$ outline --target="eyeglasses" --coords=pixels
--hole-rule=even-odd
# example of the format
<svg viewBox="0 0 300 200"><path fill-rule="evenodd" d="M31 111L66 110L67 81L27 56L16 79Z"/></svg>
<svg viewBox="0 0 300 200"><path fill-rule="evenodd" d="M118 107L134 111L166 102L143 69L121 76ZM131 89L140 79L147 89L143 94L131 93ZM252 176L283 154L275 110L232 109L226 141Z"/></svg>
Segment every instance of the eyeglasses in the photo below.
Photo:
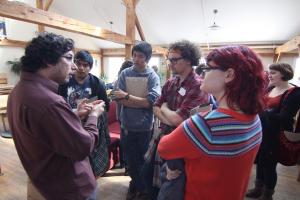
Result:
<svg viewBox="0 0 300 200"><path fill-rule="evenodd" d="M82 66L83 68L87 68L90 67L88 62L84 62L79 60L80 59L75 59L74 62L75 63L77 67Z"/></svg>
<svg viewBox="0 0 300 200"><path fill-rule="evenodd" d="M212 70L217 70L226 71L226 69L224 67L220 66L213 66L215 67L207 65L205 67L201 67L202 72L208 72Z"/></svg>
<svg viewBox="0 0 300 200"><path fill-rule="evenodd" d="M175 64L179 61L177 60L184 59L183 57L180 57L176 58L168 58L167 60L168 64Z"/></svg>

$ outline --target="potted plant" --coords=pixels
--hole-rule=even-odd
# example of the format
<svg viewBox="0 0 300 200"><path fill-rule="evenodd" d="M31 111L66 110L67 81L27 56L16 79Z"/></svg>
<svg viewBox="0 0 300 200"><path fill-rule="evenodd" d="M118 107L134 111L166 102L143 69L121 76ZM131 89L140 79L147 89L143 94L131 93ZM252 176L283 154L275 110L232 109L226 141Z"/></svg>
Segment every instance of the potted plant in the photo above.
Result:
<svg viewBox="0 0 300 200"><path fill-rule="evenodd" d="M16 74L19 75L20 75L21 69L21 63L19 59L16 59L12 61L7 61L6 63L11 66L11 71Z"/></svg>

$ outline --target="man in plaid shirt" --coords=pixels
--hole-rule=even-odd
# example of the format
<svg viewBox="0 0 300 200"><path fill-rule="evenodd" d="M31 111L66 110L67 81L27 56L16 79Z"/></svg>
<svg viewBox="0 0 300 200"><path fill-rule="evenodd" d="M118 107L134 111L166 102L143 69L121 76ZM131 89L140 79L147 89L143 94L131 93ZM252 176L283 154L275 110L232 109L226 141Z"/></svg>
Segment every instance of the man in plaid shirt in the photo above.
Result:
<svg viewBox="0 0 300 200"><path fill-rule="evenodd" d="M189 41L180 41L174 43L169 47L168 64L172 71L174 76L166 82L162 89L162 94L154 105L154 115L161 121L159 131L155 131L151 141L147 152L145 156L146 163L144 166L145 175L145 180L150 199L156 199L160 188L161 188L158 199L183 199L185 181L184 168L184 164L182 160L168 161L168 169L176 170L180 170L180 176L172 181L178 182L178 187L173 185L171 188L160 181L165 179L160 176L160 167L162 166L163 162L157 154L157 144L162 136L170 133L186 119L190 116L190 110L198 106L209 102L209 95L206 93L200 90L201 81L201 77L194 72L193 66L199 65L200 53L197 47ZM165 193L171 189L172 193Z"/></svg>

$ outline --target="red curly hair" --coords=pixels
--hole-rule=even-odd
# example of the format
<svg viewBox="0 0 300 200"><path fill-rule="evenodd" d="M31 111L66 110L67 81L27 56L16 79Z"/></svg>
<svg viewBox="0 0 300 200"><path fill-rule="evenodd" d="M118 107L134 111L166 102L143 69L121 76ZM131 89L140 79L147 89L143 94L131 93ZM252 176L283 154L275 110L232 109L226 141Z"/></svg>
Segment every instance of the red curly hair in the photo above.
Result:
<svg viewBox="0 0 300 200"><path fill-rule="evenodd" d="M238 45L236 46L226 46L216 49L209 53L206 59L207 63L213 61L217 65L222 67L222 69L226 70L230 68L234 69L235 75L232 81L228 82L225 86L225 92L224 94L227 98L227 103L230 108L233 109L237 106L246 114L256 114L262 112L265 106L264 95L265 82L263 66L261 61L255 53L249 48L245 46Z"/></svg>

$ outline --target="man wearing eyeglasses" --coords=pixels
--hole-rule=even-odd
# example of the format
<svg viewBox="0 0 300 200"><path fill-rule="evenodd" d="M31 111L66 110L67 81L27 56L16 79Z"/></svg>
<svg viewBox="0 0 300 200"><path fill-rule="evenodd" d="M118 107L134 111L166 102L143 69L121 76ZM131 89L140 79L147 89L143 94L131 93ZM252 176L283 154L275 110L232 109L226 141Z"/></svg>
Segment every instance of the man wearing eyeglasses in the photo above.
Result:
<svg viewBox="0 0 300 200"><path fill-rule="evenodd" d="M157 144L162 136L170 133L186 119L190 116L190 110L202 104L205 104L209 102L209 98L207 93L200 90L201 78L194 72L193 67L199 65L200 53L197 47L189 41L184 40L182 41L176 42L170 45L167 62L169 67L170 67L174 76L166 82L162 89L162 94L154 105L154 115L161 121L160 132L154 134L151 140L146 156L147 163L143 168L148 172L147 175L146 180L148 192L151 196L150 199L156 199L158 188L161 188L158 199L170 199L174 200L179 199L183 199L184 191L184 180L185 182L183 161L175 161L175 164L168 161L168 167L172 170L177 170L178 174L181 173L180 177L177 180L178 183L172 183L173 188L168 186L171 180L162 183L161 178L167 179L164 177L160 177L161 167L163 163L156 151Z"/></svg>
<svg viewBox="0 0 300 200"><path fill-rule="evenodd" d="M93 75L90 72L93 66L93 58L89 52L84 50L81 50L76 53L74 57L74 61L77 67L76 71L71 77L69 82L59 86L59 94L66 98L67 101L74 110L77 109L78 104L84 99L99 99L104 101L106 106L106 112L109 108L109 101L107 97L105 86L104 82ZM94 150L90 156L90 161L95 177L102 176L107 170L109 166L109 162L108 147L110 140L108 126L107 114L105 112L98 118L99 141Z"/></svg>
<svg viewBox="0 0 300 200"><path fill-rule="evenodd" d="M81 103L77 113L86 118L85 122L81 123L80 118L71 109L63 97L57 94L58 85L68 81L74 70L76 70L76 66L73 62L73 56L74 44L73 40L51 33L43 33L30 41L25 50L25 54L21 59L21 75L20 80L10 94L7 107L9 124L12 132L15 146L22 164L29 177L28 191L29 195L42 193L35 199L95 200L96 181L91 168L88 157L98 142L97 119L104 111L104 102L98 100L92 104ZM31 187L30 180L39 192L31 193Z"/></svg>

